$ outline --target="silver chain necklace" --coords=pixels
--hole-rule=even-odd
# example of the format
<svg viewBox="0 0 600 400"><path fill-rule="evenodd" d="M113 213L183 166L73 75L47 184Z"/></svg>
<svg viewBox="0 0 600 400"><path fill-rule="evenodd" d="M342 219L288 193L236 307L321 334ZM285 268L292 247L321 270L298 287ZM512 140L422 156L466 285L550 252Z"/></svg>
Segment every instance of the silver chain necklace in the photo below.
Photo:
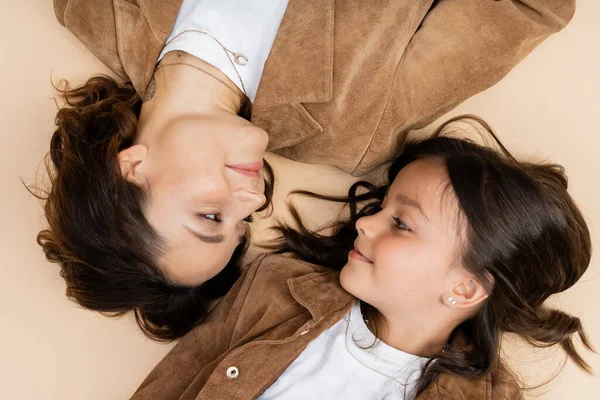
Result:
<svg viewBox="0 0 600 400"><path fill-rule="evenodd" d="M240 74L235 65L244 66L248 63L249 59L245 54L237 52L233 52L223 45L218 39L211 35L207 32L199 30L193 29L189 29L181 32L176 35L165 43L164 47L166 47L176 39L182 35L189 32L202 34L208 36L217 42L221 46L225 53L227 57L237 75L241 85L243 93L248 96L246 89Z"/></svg>

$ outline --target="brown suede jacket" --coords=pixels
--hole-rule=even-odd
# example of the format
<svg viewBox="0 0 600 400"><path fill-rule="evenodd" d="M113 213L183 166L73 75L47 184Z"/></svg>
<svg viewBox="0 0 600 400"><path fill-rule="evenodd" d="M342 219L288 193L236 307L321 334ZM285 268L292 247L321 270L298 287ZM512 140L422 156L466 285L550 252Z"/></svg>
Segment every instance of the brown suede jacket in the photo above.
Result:
<svg viewBox="0 0 600 400"><path fill-rule="evenodd" d="M270 133L270 150L290 159L302 162L334 165L355 175L360 175L397 156L409 131L423 127L471 96L495 84L543 40L566 25L574 13L575 0L374 0L352 1L317 0L290 0L266 65L254 105L252 121ZM101 60L123 79L131 81L143 99L160 52L173 26L182 0L53 0L58 20L72 32Z"/></svg>
<svg viewBox="0 0 600 400"><path fill-rule="evenodd" d="M254 399L273 384L309 343L347 314L356 300L339 285L339 272L281 255L265 255L253 262L231 290L210 313L207 320L187 334L155 368L137 390L131 399L138 400L220 400ZM417 400L523 400L522 390L504 369L498 369L480 378L471 380L442 374L418 396ZM227 371L234 367L238 373L233 377Z"/></svg>

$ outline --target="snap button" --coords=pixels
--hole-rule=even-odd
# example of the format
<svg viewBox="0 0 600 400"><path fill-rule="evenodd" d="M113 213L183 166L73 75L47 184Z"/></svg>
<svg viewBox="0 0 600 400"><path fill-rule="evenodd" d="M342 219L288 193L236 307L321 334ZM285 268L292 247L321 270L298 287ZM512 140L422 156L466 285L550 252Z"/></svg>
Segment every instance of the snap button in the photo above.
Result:
<svg viewBox="0 0 600 400"><path fill-rule="evenodd" d="M239 375L239 371L237 367L233 366L232 366L227 369L226 374L229 379L236 379Z"/></svg>
<svg viewBox="0 0 600 400"><path fill-rule="evenodd" d="M306 330L300 333L301 336L306 334L310 331L308 330Z"/></svg>

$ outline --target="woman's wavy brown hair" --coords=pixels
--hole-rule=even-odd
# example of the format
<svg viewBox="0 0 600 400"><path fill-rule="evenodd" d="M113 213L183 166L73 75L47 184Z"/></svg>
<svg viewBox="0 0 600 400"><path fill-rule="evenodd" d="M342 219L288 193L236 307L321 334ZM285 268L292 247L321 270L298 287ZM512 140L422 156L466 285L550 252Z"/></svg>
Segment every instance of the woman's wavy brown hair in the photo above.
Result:
<svg viewBox="0 0 600 400"><path fill-rule="evenodd" d="M59 264L66 284L66 295L85 308L117 317L133 310L138 325L147 336L157 340L172 340L183 335L204 318L211 301L225 294L239 276L239 265L248 239L237 247L229 262L217 276L199 286L181 286L171 281L157 262L165 243L145 218L143 210L147 195L146 191L122 177L118 164L117 153L133 144L142 101L130 83L122 84L107 76L98 76L71 90L68 85L60 91L67 105L59 110L56 119L57 128L52 137L46 165L51 187L42 197L45 201L44 211L49 227L39 233L37 239L48 260ZM263 209L268 206L272 194L273 172L266 163L268 177L265 193L268 199ZM240 115L248 119L250 115Z"/></svg>
<svg viewBox="0 0 600 400"><path fill-rule="evenodd" d="M585 347L593 351L579 319L543 304L549 296L566 290L578 281L587 269L591 258L591 238L584 218L567 191L567 178L563 168L557 164L522 162L516 160L504 147L486 123L475 116L460 116L447 121L428 139L407 144L403 152L392 162L387 175L387 184L376 186L364 181L352 185L346 198L337 198L301 191L295 193L349 204L350 219L334 224L332 233L322 234L306 229L297 211L291 207L298 229L283 225L277 227L283 238L272 247L278 253L291 252L306 261L339 269L344 266L357 234L355 223L360 217L377 213L389 186L401 169L415 160L433 158L443 161L449 178L449 186L455 194L468 224L467 241L462 253L462 263L485 287L490 295L474 316L458 326L452 337L460 332L467 340L466 345L452 346L426 365L417 386L419 394L442 373L471 378L482 376L500 367L507 370L500 359L500 340L503 332L515 333L536 347L560 345L578 366L591 373L590 368L574 346L573 336L578 336ZM477 122L498 145L498 151L467 140L443 136L455 121ZM372 317L377 310L365 304L365 312Z"/></svg>

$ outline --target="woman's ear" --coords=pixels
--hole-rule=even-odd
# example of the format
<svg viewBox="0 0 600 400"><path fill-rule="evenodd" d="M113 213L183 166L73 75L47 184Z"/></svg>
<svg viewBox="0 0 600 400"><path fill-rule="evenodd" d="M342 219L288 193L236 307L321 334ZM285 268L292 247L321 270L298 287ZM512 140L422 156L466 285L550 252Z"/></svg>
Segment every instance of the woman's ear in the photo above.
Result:
<svg viewBox="0 0 600 400"><path fill-rule="evenodd" d="M118 159L120 170L123 177L130 182L142 185L145 181L143 173L143 164L146 159L148 151L147 147L143 145L137 144L119 152Z"/></svg>

